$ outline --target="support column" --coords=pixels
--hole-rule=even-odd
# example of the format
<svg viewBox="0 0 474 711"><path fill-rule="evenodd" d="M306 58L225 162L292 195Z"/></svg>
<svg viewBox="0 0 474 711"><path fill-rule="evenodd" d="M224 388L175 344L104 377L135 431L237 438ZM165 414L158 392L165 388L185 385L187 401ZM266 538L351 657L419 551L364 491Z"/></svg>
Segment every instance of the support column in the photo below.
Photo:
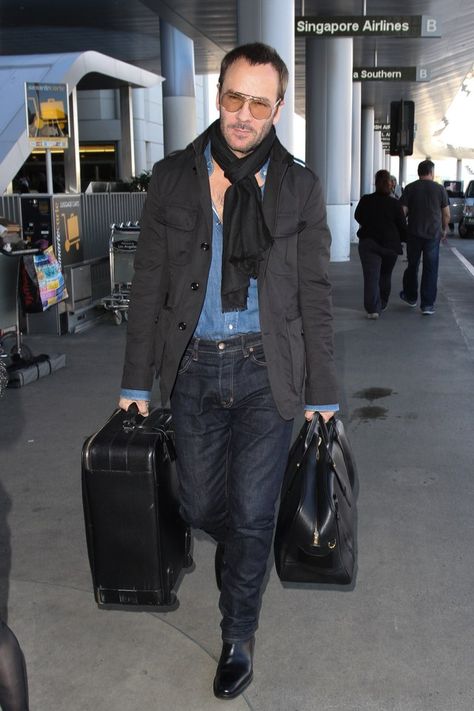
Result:
<svg viewBox="0 0 474 711"><path fill-rule="evenodd" d="M123 180L128 181L135 173L134 140L133 139L133 118L132 95L132 90L130 86L125 86L120 88L120 108L121 134L119 158L119 178Z"/></svg>
<svg viewBox="0 0 474 711"><path fill-rule="evenodd" d="M362 112L362 124L361 147L362 162L361 175L361 190L362 194L367 194L373 192L374 186L374 177L373 173L374 157L374 142L373 138L374 132L374 107L363 107Z"/></svg>
<svg viewBox="0 0 474 711"><path fill-rule="evenodd" d="M332 236L331 261L347 261L350 257L351 216L350 211L351 167L352 76L352 38L324 39L308 38L306 45L306 161L321 179L327 206L328 222Z"/></svg>
<svg viewBox="0 0 474 711"><path fill-rule="evenodd" d="M133 123L134 149L135 159L135 174L138 175L147 170L146 141L145 122L145 89L132 89Z"/></svg>
<svg viewBox="0 0 474 711"><path fill-rule="evenodd" d="M70 135L68 143L68 147L64 152L64 169L65 185L64 192L69 193L81 193L81 180L80 161L79 144L78 125L77 92L76 87L70 92L69 99L69 107Z"/></svg>
<svg viewBox="0 0 474 711"><path fill-rule="evenodd" d="M361 190L361 82L353 82L352 109L352 126L351 171L351 192L350 196L351 202L351 241L358 242L357 233L359 226L354 217L354 213L361 195L360 188Z"/></svg>
<svg viewBox="0 0 474 711"><path fill-rule="evenodd" d="M173 151L185 148L196 136L197 130L195 88L194 79L195 75L194 62L194 44L191 39L165 21L160 19L161 64L162 68L161 72L165 79L163 88L164 156Z"/></svg>
<svg viewBox="0 0 474 711"><path fill-rule="evenodd" d="M405 156L400 156L399 159L399 177L398 181L401 187L404 188L406 184L406 175L407 161L407 157Z"/></svg>
<svg viewBox="0 0 474 711"><path fill-rule="evenodd" d="M457 159L456 162L456 180L460 181L461 179L462 181L462 159Z"/></svg>
<svg viewBox="0 0 474 711"><path fill-rule="evenodd" d="M374 155L373 172L374 176L377 171L384 168L383 149L381 139L381 131L374 131Z"/></svg>
<svg viewBox="0 0 474 711"><path fill-rule="evenodd" d="M282 109L279 121L276 128L279 139L290 152L294 152L294 92L294 62L295 52L294 23L295 13L294 0L281 0L277 3L272 0L238 0L238 44L242 44L254 42L262 42L275 48L287 66L289 73L289 82L285 97L285 104Z"/></svg>

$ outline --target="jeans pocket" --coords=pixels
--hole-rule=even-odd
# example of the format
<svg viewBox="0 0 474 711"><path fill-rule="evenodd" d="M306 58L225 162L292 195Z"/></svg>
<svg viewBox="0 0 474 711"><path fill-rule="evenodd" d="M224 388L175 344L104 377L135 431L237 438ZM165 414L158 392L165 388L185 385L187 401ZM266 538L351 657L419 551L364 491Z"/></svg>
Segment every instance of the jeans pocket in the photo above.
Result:
<svg viewBox="0 0 474 711"><path fill-rule="evenodd" d="M257 347L253 347L249 349L250 353L249 357L251 361L260 367L266 367L267 364L264 351L262 345Z"/></svg>
<svg viewBox="0 0 474 711"><path fill-rule="evenodd" d="M180 362L178 372L178 376L188 371L193 361L193 353L192 349L187 349L184 354Z"/></svg>

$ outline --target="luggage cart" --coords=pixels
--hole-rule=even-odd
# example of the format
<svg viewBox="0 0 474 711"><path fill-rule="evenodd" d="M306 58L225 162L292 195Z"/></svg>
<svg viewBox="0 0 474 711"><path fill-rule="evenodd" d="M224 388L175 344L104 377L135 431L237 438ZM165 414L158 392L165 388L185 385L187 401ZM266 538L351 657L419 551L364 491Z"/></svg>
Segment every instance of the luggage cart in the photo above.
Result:
<svg viewBox="0 0 474 711"><path fill-rule="evenodd" d="M20 314L21 308L19 295L21 258L27 256L40 254L43 250L39 248L29 246L13 249L11 244L8 248L4 246L0 249L0 254L17 260L16 270L15 305L15 329L4 333L0 335L0 356L2 368L0 370L0 393L6 387L5 380L5 372L8 379L8 388L19 388L31 383L44 376L49 375L66 365L66 354L54 354L48 355L44 353L34 356L29 347L23 343L20 321Z"/></svg>
<svg viewBox="0 0 474 711"><path fill-rule="evenodd" d="M0 249L0 253L9 258L16 259L15 295L13 296L15 305L15 319L14 330L6 333L0 338L0 348L3 352L2 357L8 359L9 365L12 360L30 359L33 357L29 347L23 343L22 334L20 326L20 304L19 295L20 273L21 257L27 255L36 255L41 253L42 249L29 247L13 249L9 244L9 248L3 247Z"/></svg>
<svg viewBox="0 0 474 711"><path fill-rule="evenodd" d="M133 264L140 228L138 223L115 224L111 225L111 232L109 240L109 249L111 292L110 296L104 297L102 303L105 309L112 312L117 325L128 319L128 310L131 286L134 270Z"/></svg>

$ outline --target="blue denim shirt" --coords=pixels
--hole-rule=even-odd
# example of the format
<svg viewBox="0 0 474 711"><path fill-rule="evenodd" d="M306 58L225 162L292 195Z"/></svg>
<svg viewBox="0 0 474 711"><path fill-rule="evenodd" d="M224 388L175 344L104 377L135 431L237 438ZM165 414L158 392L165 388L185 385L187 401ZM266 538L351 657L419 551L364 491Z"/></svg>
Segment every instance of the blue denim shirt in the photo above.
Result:
<svg viewBox="0 0 474 711"><path fill-rule="evenodd" d="M221 340L244 333L260 333L260 327L257 284L256 279L251 279L248 292L247 309L243 311L222 313L221 304L221 283L223 236L223 227L216 210L212 205L213 215L212 254L206 294L202 310L194 335L202 339L211 340ZM122 389L121 396L129 399L150 400L151 393L147 391ZM322 406L314 405L305 405L305 410L320 411L336 411L340 408L336 404ZM209 176L213 173L214 167L209 143L204 151ZM269 163L269 159L261 169L259 174L262 181L262 199Z"/></svg>
<svg viewBox="0 0 474 711"><path fill-rule="evenodd" d="M221 301L221 287L223 236L223 225L213 204L212 256L205 299L199 320L194 335L204 340L220 340L246 333L260 333L260 327L257 284L256 279L251 279L248 291L247 307L244 311L222 312ZM209 143L205 150L205 156L209 177L213 173L214 167ZM268 168L268 160L260 172L260 177L263 182L262 189L262 197Z"/></svg>

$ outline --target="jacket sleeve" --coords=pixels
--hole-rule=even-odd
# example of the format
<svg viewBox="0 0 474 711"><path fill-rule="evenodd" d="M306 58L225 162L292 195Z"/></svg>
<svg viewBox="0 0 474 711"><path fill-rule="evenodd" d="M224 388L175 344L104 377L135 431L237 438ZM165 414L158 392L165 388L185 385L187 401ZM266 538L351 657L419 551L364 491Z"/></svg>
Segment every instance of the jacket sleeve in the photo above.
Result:
<svg viewBox="0 0 474 711"><path fill-rule="evenodd" d="M401 241L406 241L407 237L407 223L405 214L402 205L397 200L396 205L397 210L396 211L395 223L398 230L399 236Z"/></svg>
<svg viewBox="0 0 474 711"><path fill-rule="evenodd" d="M298 238L298 269L299 299L302 318L305 349L306 370L305 391L304 398L307 403L330 404L338 402L336 367L334 362L332 299L328 271L330 256L331 237L326 218L326 208L324 203L320 181L317 177L312 176L312 186L302 210L302 228Z"/></svg>
<svg viewBox="0 0 474 711"><path fill-rule="evenodd" d="M156 325L168 291L168 273L166 241L162 233L162 227L157 219L159 203L159 164L155 164L140 223L141 227L134 263L134 274L131 291L124 366L122 382L122 388L137 390L151 390L154 374L159 368L155 346Z"/></svg>
<svg viewBox="0 0 474 711"><path fill-rule="evenodd" d="M354 213L355 220L361 225L366 222L366 209L365 211L366 202L363 195L358 204Z"/></svg>

